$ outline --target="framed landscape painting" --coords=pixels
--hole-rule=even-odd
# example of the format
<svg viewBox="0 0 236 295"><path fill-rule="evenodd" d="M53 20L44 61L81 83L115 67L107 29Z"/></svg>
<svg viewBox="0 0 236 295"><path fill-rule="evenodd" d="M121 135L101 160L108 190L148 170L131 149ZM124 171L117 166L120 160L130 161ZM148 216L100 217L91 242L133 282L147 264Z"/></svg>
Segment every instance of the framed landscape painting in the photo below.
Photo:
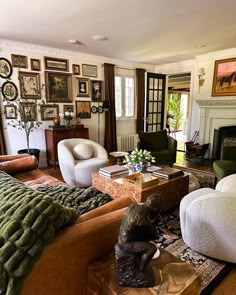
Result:
<svg viewBox="0 0 236 295"><path fill-rule="evenodd" d="M236 94L236 58L228 58L230 59L216 60L215 63L212 91L212 96L235 96Z"/></svg>
<svg viewBox="0 0 236 295"><path fill-rule="evenodd" d="M54 117L58 117L59 115L59 106L55 104L55 105L44 104L40 106L41 116L42 121L51 120L53 120Z"/></svg>

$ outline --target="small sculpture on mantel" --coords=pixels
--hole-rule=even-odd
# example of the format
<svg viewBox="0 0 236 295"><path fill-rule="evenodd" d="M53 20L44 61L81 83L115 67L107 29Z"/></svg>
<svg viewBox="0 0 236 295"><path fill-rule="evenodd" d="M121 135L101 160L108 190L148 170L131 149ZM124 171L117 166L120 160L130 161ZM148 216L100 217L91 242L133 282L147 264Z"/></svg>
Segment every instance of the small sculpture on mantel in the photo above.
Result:
<svg viewBox="0 0 236 295"><path fill-rule="evenodd" d="M158 234L155 225L159 220L161 208L161 203L160 196L156 194L152 194L147 199L145 203L141 204L133 204L128 207L122 220L118 241L115 247L116 265L116 269L119 285L129 287L141 288L154 286L155 280L153 271L149 263L156 252L158 250L156 246L152 241L158 238Z"/></svg>

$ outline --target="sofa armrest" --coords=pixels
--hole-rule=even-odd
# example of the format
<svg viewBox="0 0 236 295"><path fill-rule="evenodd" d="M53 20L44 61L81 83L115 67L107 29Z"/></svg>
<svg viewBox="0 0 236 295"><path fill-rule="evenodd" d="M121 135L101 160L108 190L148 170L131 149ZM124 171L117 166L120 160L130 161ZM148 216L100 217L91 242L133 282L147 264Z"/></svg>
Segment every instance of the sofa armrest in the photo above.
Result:
<svg viewBox="0 0 236 295"><path fill-rule="evenodd" d="M168 135L167 137L168 141L168 150L174 153L176 153L177 149L177 140L174 138Z"/></svg>
<svg viewBox="0 0 236 295"><path fill-rule="evenodd" d="M0 170L5 172L11 175L13 175L17 173L35 169L39 168L38 167L38 162L34 155L32 156L28 154L24 154L20 155L14 155L4 156L0 156Z"/></svg>
<svg viewBox="0 0 236 295"><path fill-rule="evenodd" d="M60 231L56 236L50 245L48 245L42 256L35 266L32 272L26 280L21 295L48 295L55 294L86 295L87 271L88 264L112 250L117 242L120 225L125 209L121 209L92 219L85 222L75 224Z"/></svg>

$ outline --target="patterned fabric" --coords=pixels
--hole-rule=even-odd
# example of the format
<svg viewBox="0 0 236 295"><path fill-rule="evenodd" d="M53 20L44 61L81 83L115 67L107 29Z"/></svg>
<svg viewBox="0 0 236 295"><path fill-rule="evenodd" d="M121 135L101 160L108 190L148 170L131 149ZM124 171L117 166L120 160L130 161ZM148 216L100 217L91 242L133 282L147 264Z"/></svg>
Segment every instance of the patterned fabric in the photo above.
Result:
<svg viewBox="0 0 236 295"><path fill-rule="evenodd" d="M212 290L217 286L224 277L231 269L231 264L204 256L194 251L186 245L182 239L181 234L179 215L179 210L175 210L170 213L163 216L158 224L157 229L159 233L160 237L156 242L159 247L163 248L174 255L179 258L183 261L191 264L195 267L202 271L202 282L201 284L202 288L201 295L211 294Z"/></svg>
<svg viewBox="0 0 236 295"><path fill-rule="evenodd" d="M78 215L75 210L66 208L55 202L48 195L36 191L27 187L21 182L13 178L3 171L0 171L0 294L13 295L19 294L23 284L23 281L32 269L36 261L38 260L46 246L52 239L57 231L63 226L74 222Z"/></svg>

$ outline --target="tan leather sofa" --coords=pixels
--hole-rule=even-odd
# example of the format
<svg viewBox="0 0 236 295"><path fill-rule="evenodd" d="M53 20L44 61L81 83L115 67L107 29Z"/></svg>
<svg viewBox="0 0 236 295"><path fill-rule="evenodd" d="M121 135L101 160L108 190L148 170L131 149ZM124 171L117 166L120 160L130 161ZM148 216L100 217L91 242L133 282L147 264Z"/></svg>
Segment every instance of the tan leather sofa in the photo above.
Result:
<svg viewBox="0 0 236 295"><path fill-rule="evenodd" d="M112 250L117 241L120 224L125 208L133 202L129 197L122 197L80 216L72 226L69 226L59 231L53 240L48 246L30 274L25 281L21 295L82 295L86 294L87 276L87 268L88 264ZM37 160L33 156L25 155L8 155L6 156L0 156L0 170L3 170L34 188L45 183L60 183L60 181L49 175L47 175L37 168L38 166Z"/></svg>

